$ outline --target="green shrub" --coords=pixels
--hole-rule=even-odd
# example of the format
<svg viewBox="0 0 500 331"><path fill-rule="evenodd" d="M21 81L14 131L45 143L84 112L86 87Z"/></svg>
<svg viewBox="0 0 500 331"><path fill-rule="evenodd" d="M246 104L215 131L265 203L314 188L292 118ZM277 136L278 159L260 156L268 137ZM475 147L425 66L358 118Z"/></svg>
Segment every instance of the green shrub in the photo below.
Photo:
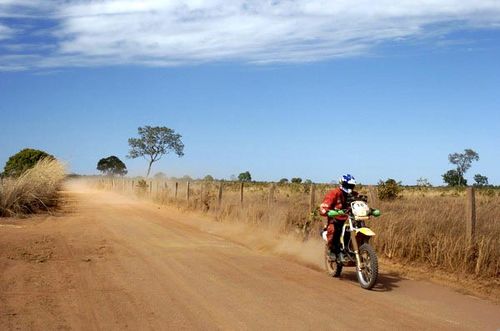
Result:
<svg viewBox="0 0 500 331"><path fill-rule="evenodd" d="M26 148L15 154L10 157L6 163L2 177L18 177L23 174L27 170L33 168L37 163L43 159L55 160L54 156L40 150Z"/></svg>
<svg viewBox="0 0 500 331"><path fill-rule="evenodd" d="M385 181L385 182L381 180L379 181L378 186L378 196L380 200L392 200L398 198L400 193L402 190L401 186L401 182L397 182L396 180L390 178Z"/></svg>

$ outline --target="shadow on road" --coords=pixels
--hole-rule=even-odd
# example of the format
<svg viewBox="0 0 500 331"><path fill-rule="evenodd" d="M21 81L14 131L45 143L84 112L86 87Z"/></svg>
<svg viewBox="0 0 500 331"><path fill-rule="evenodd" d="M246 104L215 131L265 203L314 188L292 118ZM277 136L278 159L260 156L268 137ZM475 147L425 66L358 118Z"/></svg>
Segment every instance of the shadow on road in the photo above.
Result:
<svg viewBox="0 0 500 331"><path fill-rule="evenodd" d="M403 279L395 273L385 273L383 274L379 274L377 282L371 291L382 292L387 292L391 291L395 288L399 287L398 284ZM357 285L358 280L355 272L345 272L347 273L342 273L341 278L342 280L355 282Z"/></svg>

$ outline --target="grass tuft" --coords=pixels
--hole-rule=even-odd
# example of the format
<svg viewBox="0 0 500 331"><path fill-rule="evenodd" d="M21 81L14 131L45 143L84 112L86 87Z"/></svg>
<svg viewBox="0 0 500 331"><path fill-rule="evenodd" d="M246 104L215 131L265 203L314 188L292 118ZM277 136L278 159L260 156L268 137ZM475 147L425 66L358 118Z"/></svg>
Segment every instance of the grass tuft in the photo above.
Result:
<svg viewBox="0 0 500 331"><path fill-rule="evenodd" d="M57 201L57 193L66 175L64 165L57 160L43 159L36 164L33 168L27 170L20 176L16 178L4 178L0 184L0 216L7 217L11 217L34 213L43 210L47 210L55 205Z"/></svg>

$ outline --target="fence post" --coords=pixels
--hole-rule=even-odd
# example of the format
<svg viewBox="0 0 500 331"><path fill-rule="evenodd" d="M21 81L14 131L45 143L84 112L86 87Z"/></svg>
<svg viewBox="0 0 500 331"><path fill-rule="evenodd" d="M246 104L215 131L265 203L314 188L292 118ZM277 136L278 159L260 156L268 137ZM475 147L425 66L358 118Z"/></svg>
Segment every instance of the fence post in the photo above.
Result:
<svg viewBox="0 0 500 331"><path fill-rule="evenodd" d="M132 180L131 183L132 188L132 192L134 192L134 180Z"/></svg>
<svg viewBox="0 0 500 331"><path fill-rule="evenodd" d="M203 187L203 182L201 182L200 185L200 203L204 202L203 201L203 192L204 194L203 190L204 186Z"/></svg>
<svg viewBox="0 0 500 331"><path fill-rule="evenodd" d="M466 235L468 243L471 244L474 242L476 222L476 217L475 194L475 189L472 187L468 187L466 192L466 200L467 198L466 207Z"/></svg>
<svg viewBox="0 0 500 331"><path fill-rule="evenodd" d="M368 188L368 193L369 203L372 204L377 205L378 203L378 198L376 190L374 186L373 185L369 185Z"/></svg>
<svg viewBox="0 0 500 331"><path fill-rule="evenodd" d="M174 196L175 200L177 200L178 192L178 182L175 182L175 192Z"/></svg>
<svg viewBox="0 0 500 331"><path fill-rule="evenodd" d="M151 197L152 193L152 189L153 183L154 182L150 181L149 190L149 194Z"/></svg>
<svg viewBox="0 0 500 331"><path fill-rule="evenodd" d="M268 207L270 208L272 205L274 201L274 197L275 189L276 186L273 182L270 187L268 199Z"/></svg>
<svg viewBox="0 0 500 331"><path fill-rule="evenodd" d="M221 208L222 198L222 193L223 187L222 189L223 184L222 186L222 180L219 184L218 193L218 206L219 210Z"/></svg>
<svg viewBox="0 0 500 331"><path fill-rule="evenodd" d="M187 184L186 193L186 199L189 205L190 193L190 183L188 180Z"/></svg>
<svg viewBox="0 0 500 331"><path fill-rule="evenodd" d="M244 190L244 184L243 180L240 184L240 204L243 205L244 193L243 194Z"/></svg>
<svg viewBox="0 0 500 331"><path fill-rule="evenodd" d="M315 195L316 188L315 190L315 185L312 183L310 187L310 193L309 208L309 212L313 212L316 208Z"/></svg>

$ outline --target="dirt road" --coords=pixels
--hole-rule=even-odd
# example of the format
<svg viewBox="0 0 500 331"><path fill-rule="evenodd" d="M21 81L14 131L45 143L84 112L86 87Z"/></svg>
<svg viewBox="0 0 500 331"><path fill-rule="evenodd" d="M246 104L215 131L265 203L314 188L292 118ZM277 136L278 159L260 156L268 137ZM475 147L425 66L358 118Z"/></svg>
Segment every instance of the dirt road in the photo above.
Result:
<svg viewBox="0 0 500 331"><path fill-rule="evenodd" d="M92 330L129 329L133 330L222 329L226 330L313 329L472 329L496 330L500 328L500 307L483 300L460 294L431 283L406 280L382 272L379 286L373 292L359 289L353 272L348 270L342 280L329 278L322 272L288 260L245 247L219 236L200 230L176 212L109 193L81 190L68 193L69 201L64 214L0 223L0 330L21 329L46 330L61 329Z"/></svg>

